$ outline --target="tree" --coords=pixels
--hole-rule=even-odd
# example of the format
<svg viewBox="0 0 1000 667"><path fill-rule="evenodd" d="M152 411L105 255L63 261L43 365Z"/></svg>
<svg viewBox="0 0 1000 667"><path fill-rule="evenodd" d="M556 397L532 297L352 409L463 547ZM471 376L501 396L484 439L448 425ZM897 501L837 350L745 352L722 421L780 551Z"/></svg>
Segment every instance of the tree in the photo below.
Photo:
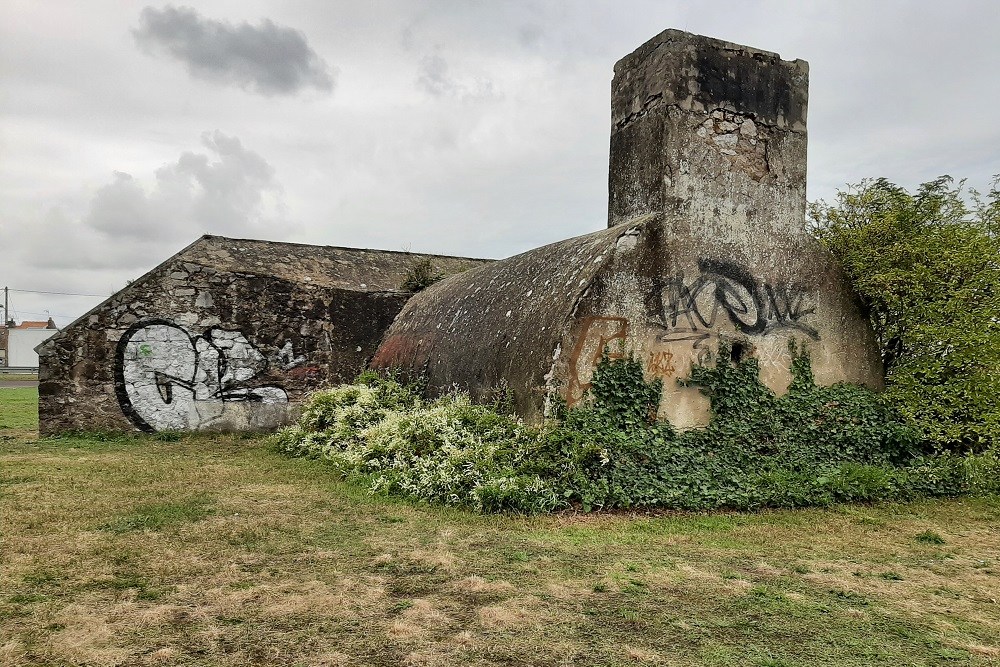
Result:
<svg viewBox="0 0 1000 667"><path fill-rule="evenodd" d="M886 397L921 428L929 443L938 448L981 451L1000 436L1000 224L1000 177L995 177L987 197L946 176L920 185L914 194L884 179L865 181L839 193L833 206L821 201L809 205L811 231L838 257L867 308L881 347L887 375Z"/></svg>

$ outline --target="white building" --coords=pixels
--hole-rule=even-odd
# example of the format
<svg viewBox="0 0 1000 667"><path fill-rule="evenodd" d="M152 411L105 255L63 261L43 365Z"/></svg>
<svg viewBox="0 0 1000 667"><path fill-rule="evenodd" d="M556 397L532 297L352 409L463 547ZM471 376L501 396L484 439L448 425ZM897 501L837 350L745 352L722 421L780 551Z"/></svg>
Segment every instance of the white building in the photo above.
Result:
<svg viewBox="0 0 1000 667"><path fill-rule="evenodd" d="M39 364L39 359L35 349L40 344L58 332L51 319L47 322L23 322L17 326L0 328L0 366L37 368Z"/></svg>

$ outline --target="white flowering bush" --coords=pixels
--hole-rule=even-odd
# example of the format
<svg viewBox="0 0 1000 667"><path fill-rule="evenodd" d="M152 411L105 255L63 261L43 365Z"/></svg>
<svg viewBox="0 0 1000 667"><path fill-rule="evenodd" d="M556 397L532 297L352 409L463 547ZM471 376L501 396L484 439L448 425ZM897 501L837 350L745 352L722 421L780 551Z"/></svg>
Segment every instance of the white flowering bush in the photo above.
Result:
<svg viewBox="0 0 1000 667"><path fill-rule="evenodd" d="M406 496L417 500L469 507L481 512L514 511L532 512L551 511L567 501L533 468L532 453L538 441L538 431L524 426L518 419L472 403L466 394L453 394L429 403L421 400L415 392L390 379L367 376L357 383L314 393L297 425L278 433L274 442L285 453L326 459L346 477L367 483L373 492Z"/></svg>

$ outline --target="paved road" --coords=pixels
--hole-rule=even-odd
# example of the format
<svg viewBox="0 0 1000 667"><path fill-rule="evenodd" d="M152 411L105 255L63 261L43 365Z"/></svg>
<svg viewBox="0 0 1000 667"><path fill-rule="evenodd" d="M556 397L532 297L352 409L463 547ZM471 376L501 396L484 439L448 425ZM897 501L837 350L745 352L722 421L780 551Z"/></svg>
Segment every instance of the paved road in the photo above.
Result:
<svg viewBox="0 0 1000 667"><path fill-rule="evenodd" d="M38 386L38 381L12 381L0 379L0 388L29 388Z"/></svg>

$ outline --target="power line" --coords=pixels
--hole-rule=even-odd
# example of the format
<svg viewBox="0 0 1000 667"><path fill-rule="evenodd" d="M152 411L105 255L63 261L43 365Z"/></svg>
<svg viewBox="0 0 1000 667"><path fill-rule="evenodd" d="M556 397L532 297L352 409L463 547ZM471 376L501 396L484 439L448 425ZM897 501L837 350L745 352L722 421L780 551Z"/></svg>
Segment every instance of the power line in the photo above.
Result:
<svg viewBox="0 0 1000 667"><path fill-rule="evenodd" d="M53 317L63 318L68 319L78 317L78 315L68 315L48 312L26 311L21 310L17 312L22 315L31 315Z"/></svg>
<svg viewBox="0 0 1000 667"><path fill-rule="evenodd" d="M53 295L78 296L83 297L107 297L107 294L92 294L76 293L53 291L30 290L22 289L9 288L9 291L27 293Z"/></svg>

